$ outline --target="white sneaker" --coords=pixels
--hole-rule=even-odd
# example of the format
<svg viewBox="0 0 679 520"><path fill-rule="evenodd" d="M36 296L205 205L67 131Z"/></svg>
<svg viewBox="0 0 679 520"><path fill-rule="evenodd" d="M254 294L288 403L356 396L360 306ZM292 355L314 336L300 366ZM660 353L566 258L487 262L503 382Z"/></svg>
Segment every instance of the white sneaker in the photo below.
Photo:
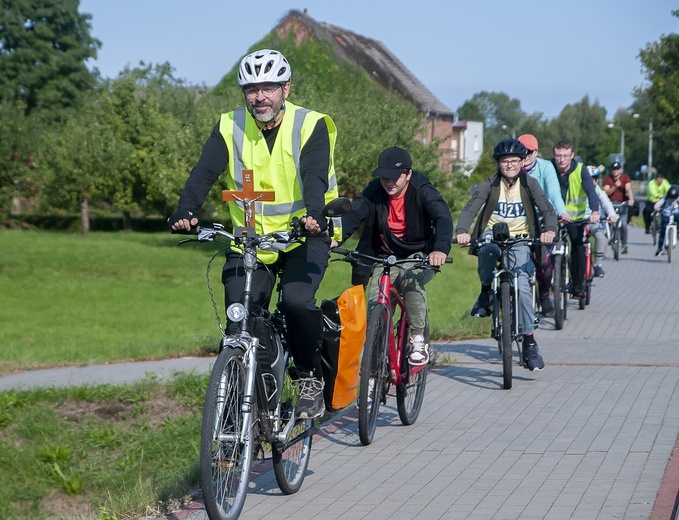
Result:
<svg viewBox="0 0 679 520"><path fill-rule="evenodd" d="M428 344L425 343L425 338L421 335L415 335L410 338L411 350L408 360L411 365L416 366L426 365L429 361Z"/></svg>

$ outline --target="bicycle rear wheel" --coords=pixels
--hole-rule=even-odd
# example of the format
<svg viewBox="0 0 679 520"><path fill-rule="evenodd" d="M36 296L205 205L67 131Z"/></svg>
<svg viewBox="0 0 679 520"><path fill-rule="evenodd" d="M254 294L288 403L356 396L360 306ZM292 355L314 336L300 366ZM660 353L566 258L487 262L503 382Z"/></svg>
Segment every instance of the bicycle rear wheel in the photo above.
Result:
<svg viewBox="0 0 679 520"><path fill-rule="evenodd" d="M510 294L511 289L508 281L503 281L500 286L501 314L501 348L503 372L503 383L504 389L512 389L512 308Z"/></svg>
<svg viewBox="0 0 679 520"><path fill-rule="evenodd" d="M396 389L397 407L400 420L405 425L412 425L418 418L423 401L426 387L428 365L414 367L409 364L407 359L406 352L403 353L405 357L404 362L408 368L408 373L407 377ZM429 345L429 327L427 322L424 333L425 342Z"/></svg>
<svg viewBox="0 0 679 520"><path fill-rule="evenodd" d="M563 296L565 292L565 280L563 270L563 255L559 254L553 256L554 265L553 278L553 284L555 316L555 329L560 330L563 328L565 319L565 300Z"/></svg>
<svg viewBox="0 0 679 520"><path fill-rule="evenodd" d="M311 430L313 423L313 419L297 419L294 425L288 434L284 443L277 442L272 444L272 454L274 474L279 487L284 494L288 495L296 493L301 487L304 480L310 459L312 440ZM289 421L292 416L293 410L288 402L282 409L282 426L284 430L289 425Z"/></svg>
<svg viewBox="0 0 679 520"><path fill-rule="evenodd" d="M655 215L653 215L651 220L650 229L650 233L652 236L653 246L656 246L657 244L658 224Z"/></svg>
<svg viewBox="0 0 679 520"><path fill-rule="evenodd" d="M200 467L201 482L206 510L211 519L227 520L238 518L245 502L253 456L254 440L251 431L244 439L240 438L243 422L242 410L246 372L242 350L226 347L219 355L212 370L209 381L204 406L201 430Z"/></svg>
<svg viewBox="0 0 679 520"><path fill-rule="evenodd" d="M386 399L386 387L388 383L387 351L389 336L391 329L391 317L389 309L383 304L376 304L370 312L367 325L366 340L363 350L360 369L360 377L358 403L359 438L363 445L368 445L372 442L376 426L379 409L381 402Z"/></svg>

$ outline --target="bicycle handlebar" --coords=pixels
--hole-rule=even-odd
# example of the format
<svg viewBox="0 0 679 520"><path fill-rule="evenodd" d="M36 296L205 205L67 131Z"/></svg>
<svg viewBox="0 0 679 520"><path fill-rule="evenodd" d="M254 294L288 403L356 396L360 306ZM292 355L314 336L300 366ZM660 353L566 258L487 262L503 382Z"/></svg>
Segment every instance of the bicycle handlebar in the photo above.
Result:
<svg viewBox="0 0 679 520"><path fill-rule="evenodd" d="M409 263L414 263L413 268L420 269L430 269L438 271L440 270L438 266L433 266L427 262L427 256L409 258L397 259L395 255L390 255L385 257L381 257L370 255L356 251L352 251L338 247L330 250L331 253L341 254L344 258L332 260L335 261L345 261L361 265L368 265L360 261L365 260L385 266L394 266ZM447 257L445 261L448 264L453 263L453 257Z"/></svg>
<svg viewBox="0 0 679 520"><path fill-rule="evenodd" d="M275 244L280 244L287 245L299 240L302 235L293 220L292 230L271 232L264 235L254 236L250 236L246 235L238 236L225 230L223 225L214 222L213 227L203 227L197 226L193 231L197 238L185 238L178 242L178 246L188 242L212 242L218 237L223 237L234 242L238 245L247 245L250 247L267 250L275 248Z"/></svg>

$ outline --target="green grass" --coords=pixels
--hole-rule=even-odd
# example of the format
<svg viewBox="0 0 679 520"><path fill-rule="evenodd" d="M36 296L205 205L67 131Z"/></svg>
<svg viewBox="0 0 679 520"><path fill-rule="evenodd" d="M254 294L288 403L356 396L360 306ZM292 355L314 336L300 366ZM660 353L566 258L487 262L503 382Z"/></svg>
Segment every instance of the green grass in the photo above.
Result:
<svg viewBox="0 0 679 520"><path fill-rule="evenodd" d="M152 377L131 385L61 388L0 392L0 494L0 519L29 519L33 520L63 518L129 519L167 512L166 504L190 495L197 487L199 479L198 465L200 417L207 376L176 373L170 383L160 384Z"/></svg>
<svg viewBox="0 0 679 520"><path fill-rule="evenodd" d="M2 293L0 309L0 373L50 366L199 355L215 349L220 335L206 288L205 271L208 259L217 249L214 245L194 244L176 247L177 236L166 234L126 233L92 233L85 237L75 233L9 230L0 232L0 286ZM446 265L427 287L432 337L438 339L461 339L488 335L489 325L469 317L468 312L477 294L476 259L453 245L454 264ZM332 262L318 295L319 299L336 297L350 282L350 266L343 262ZM223 317L223 291L220 280L222 262L218 257L212 265L211 279L218 304Z"/></svg>

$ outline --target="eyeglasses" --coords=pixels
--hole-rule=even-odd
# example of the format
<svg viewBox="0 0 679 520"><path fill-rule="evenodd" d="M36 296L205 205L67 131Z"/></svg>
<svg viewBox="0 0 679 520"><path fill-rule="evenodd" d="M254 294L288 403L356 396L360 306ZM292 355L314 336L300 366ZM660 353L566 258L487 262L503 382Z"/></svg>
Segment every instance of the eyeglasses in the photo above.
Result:
<svg viewBox="0 0 679 520"><path fill-rule="evenodd" d="M499 164L506 167L515 167L519 165L522 160L523 159L506 159L499 161Z"/></svg>
<svg viewBox="0 0 679 520"><path fill-rule="evenodd" d="M280 88L283 87L279 84L273 84L271 85L266 85L259 87L254 86L244 87L243 91L246 97L251 98L255 98L260 91L264 96L269 97Z"/></svg>

